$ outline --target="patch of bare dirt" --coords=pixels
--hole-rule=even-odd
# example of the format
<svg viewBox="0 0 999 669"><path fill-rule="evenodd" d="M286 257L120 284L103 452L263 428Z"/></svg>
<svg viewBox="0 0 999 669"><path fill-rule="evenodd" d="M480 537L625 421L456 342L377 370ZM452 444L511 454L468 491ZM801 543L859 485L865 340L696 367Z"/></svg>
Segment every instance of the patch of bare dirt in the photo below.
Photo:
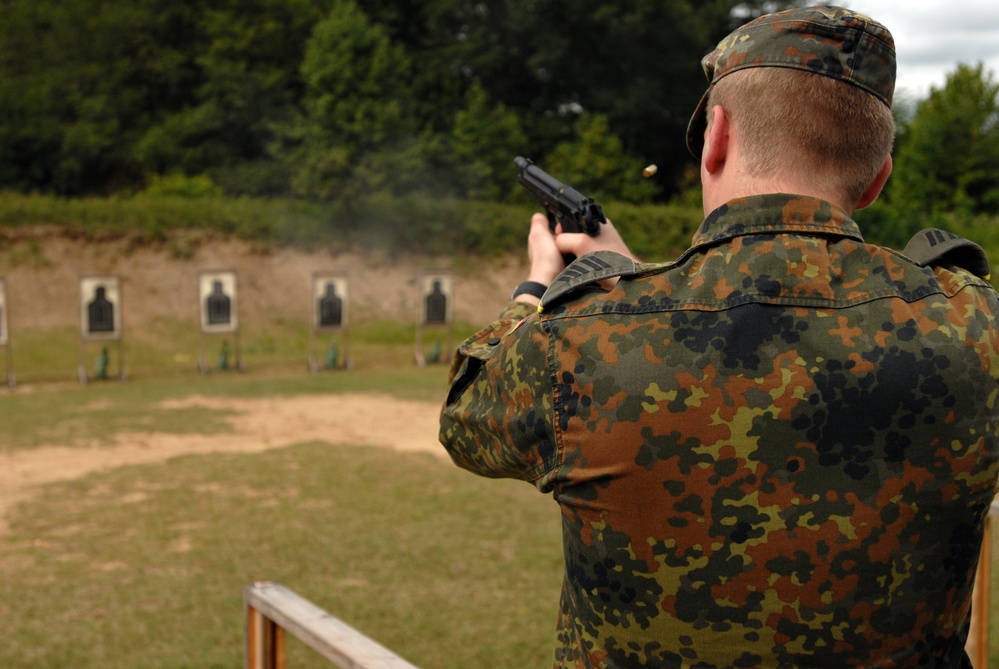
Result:
<svg viewBox="0 0 999 669"><path fill-rule="evenodd" d="M75 479L91 473L128 465L158 463L181 455L219 453L251 453L319 440L333 444L362 445L391 448L403 451L421 451L447 457L437 439L439 403L400 400L388 396L358 394L244 399L193 397L164 403L163 408L196 406L233 412L228 419L232 433L205 435L150 433L118 433L113 444L70 447L52 445L0 455L0 537L8 531L7 518L14 505L29 499L41 485Z"/></svg>

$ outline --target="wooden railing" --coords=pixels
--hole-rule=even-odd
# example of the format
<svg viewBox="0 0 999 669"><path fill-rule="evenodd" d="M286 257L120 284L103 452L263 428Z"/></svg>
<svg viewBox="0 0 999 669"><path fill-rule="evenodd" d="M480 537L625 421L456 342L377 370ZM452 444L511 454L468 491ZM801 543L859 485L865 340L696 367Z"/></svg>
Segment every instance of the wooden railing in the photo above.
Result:
<svg viewBox="0 0 999 669"><path fill-rule="evenodd" d="M290 590L276 583L265 582L247 586L244 590L246 633L246 648L245 663L246 669L285 669L285 631L290 633L341 669L419 669L399 656Z"/></svg>
<svg viewBox="0 0 999 669"><path fill-rule="evenodd" d="M967 648L974 669L989 669L990 644L991 605L992 583L991 567L994 559L993 550L993 534L999 520L999 502L993 502L985 526L985 533L976 578L976 584L973 596L971 628Z"/></svg>
<svg viewBox="0 0 999 669"><path fill-rule="evenodd" d="M419 669L407 661L280 584L265 582L247 586L244 591L246 627L246 669L285 669L285 631L289 632L341 669ZM973 598L973 613L967 650L975 669L989 669L991 598L992 533L999 520L999 502L993 502L987 522Z"/></svg>

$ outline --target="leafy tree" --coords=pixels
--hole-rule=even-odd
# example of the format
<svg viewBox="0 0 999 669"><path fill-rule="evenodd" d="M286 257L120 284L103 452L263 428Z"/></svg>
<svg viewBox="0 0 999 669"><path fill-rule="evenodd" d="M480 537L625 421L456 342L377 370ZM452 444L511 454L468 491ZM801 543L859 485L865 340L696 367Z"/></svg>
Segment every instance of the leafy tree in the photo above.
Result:
<svg viewBox="0 0 999 669"><path fill-rule="evenodd" d="M603 0L438 0L357 0L371 18L385 27L393 42L403 44L415 64L412 89L417 119L433 132L450 132L454 117L449 111L463 106L466 93L473 85L482 85L488 98L517 113L531 154L540 163L560 143L574 140L580 114L604 114L629 154L659 165L664 197L692 161L683 143L689 116L707 85L697 62L728 30L766 9L771 12L792 2L735 2L731 0L632 0L625 4Z"/></svg>
<svg viewBox="0 0 999 669"><path fill-rule="evenodd" d="M148 173L209 172L266 158L274 122L287 116L303 89L298 74L305 37L319 16L318 0L217 0L207 3L196 0L7 0L0 5L0 185L27 190L48 190L67 195L110 192L123 188L141 188Z"/></svg>
<svg viewBox="0 0 999 669"><path fill-rule="evenodd" d="M524 14L532 19L531 38L522 45L533 76L533 87L521 85L521 89L537 98L548 118L563 118L567 132L556 141L570 137L576 115L580 113L604 114L621 139L625 152L660 167L662 184L675 184L692 160L685 146L685 131L691 114L707 85L698 62L736 23L747 20L755 3L738 3L713 0L696 2L688 0L635 0L625 3L596 0L554 0L540 4L522 0L531 9ZM742 18L731 15L735 5L745 6L747 13ZM776 9L788 3L767 3Z"/></svg>
<svg viewBox="0 0 999 669"><path fill-rule="evenodd" d="M353 0L338 0L327 15L316 27L308 43L302 69L305 85L305 115L302 125L302 144L297 154L301 167L297 176L297 187L305 194L329 199L336 198L349 201L365 194L388 187L411 172L404 167L415 143L415 125L408 113L407 83L410 66L408 57L401 47L392 43L379 25L371 23Z"/></svg>
<svg viewBox="0 0 999 669"><path fill-rule="evenodd" d="M895 168L887 193L890 204L915 227L944 213L964 215L999 213L999 97L999 86L981 64L974 67L962 64L949 74L942 89L932 89L928 98L919 104L895 156Z"/></svg>
<svg viewBox="0 0 999 669"><path fill-rule="evenodd" d="M137 142L136 153L146 169L157 174L179 169L189 174L209 173L230 192L261 194L286 192L289 183L270 149L278 131L292 114L305 88L299 73L306 38L322 15L315 0L219 0L204 5L197 21L205 39L193 56L199 78L190 103L175 109L166 109Z"/></svg>
<svg viewBox="0 0 999 669"><path fill-rule="evenodd" d="M64 3L57 0L13 0L3 3L0 24L0 110L0 141L6 149L0 176L26 189L53 190L62 194L104 192L142 181L142 172L129 150L143 122L157 110L189 101L195 70L189 50L199 36L193 28L197 4L196 0L141 0L113 3L85 0ZM34 122L23 126L17 121L31 114Z"/></svg>
<svg viewBox="0 0 999 669"><path fill-rule="evenodd" d="M550 155L546 167L561 180L568 183L581 192L599 201L613 199L635 203L649 202L656 191L655 183L642 178L642 161L625 154L622 141L610 131L607 117L600 114L582 116L579 121L578 139L559 144Z"/></svg>
<svg viewBox="0 0 999 669"><path fill-rule="evenodd" d="M492 105L482 87L476 83L468 90L464 108L456 113L451 136L451 155L454 162L455 177L459 185L461 195L474 199L506 201L517 187L516 169L513 165L513 158L517 153L526 151L526 140L517 115L502 104Z"/></svg>

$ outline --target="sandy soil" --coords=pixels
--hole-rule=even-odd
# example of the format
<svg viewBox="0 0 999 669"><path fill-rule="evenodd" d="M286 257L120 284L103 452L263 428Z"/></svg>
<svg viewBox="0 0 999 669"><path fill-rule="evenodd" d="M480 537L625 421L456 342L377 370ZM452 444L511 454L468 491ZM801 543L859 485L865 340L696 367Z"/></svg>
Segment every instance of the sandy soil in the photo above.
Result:
<svg viewBox="0 0 999 669"><path fill-rule="evenodd" d="M195 397L164 403L163 409L194 406L231 411L231 433L202 436L155 433L119 433L112 445L67 447L52 445L0 455L0 537L6 532L8 515L16 504L28 500L40 485L78 478L90 473L127 465L157 463L178 456L192 454L255 452L316 440L337 444L365 445L431 453L443 458L447 456L437 439L439 403L405 401L386 396L359 394L241 399Z"/></svg>

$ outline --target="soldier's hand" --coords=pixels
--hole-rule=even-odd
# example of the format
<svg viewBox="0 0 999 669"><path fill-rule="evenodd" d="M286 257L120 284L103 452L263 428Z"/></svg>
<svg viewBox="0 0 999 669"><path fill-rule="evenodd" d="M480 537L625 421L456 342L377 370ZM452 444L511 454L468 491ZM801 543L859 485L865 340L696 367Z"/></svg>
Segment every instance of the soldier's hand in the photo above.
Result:
<svg viewBox="0 0 999 669"><path fill-rule="evenodd" d="M547 217L541 213L536 213L532 216L528 242L528 255L531 267L528 280L538 282L546 286L551 284L557 275L566 267L561 252L556 244L556 238L550 231Z"/></svg>
<svg viewBox="0 0 999 669"><path fill-rule="evenodd" d="M560 253L572 255L579 257L588 253L600 250L607 250L616 252L638 262L638 258L634 255L623 240L611 221L608 218L606 224L602 225L599 236L592 237L584 233L563 233L556 236L555 243Z"/></svg>

